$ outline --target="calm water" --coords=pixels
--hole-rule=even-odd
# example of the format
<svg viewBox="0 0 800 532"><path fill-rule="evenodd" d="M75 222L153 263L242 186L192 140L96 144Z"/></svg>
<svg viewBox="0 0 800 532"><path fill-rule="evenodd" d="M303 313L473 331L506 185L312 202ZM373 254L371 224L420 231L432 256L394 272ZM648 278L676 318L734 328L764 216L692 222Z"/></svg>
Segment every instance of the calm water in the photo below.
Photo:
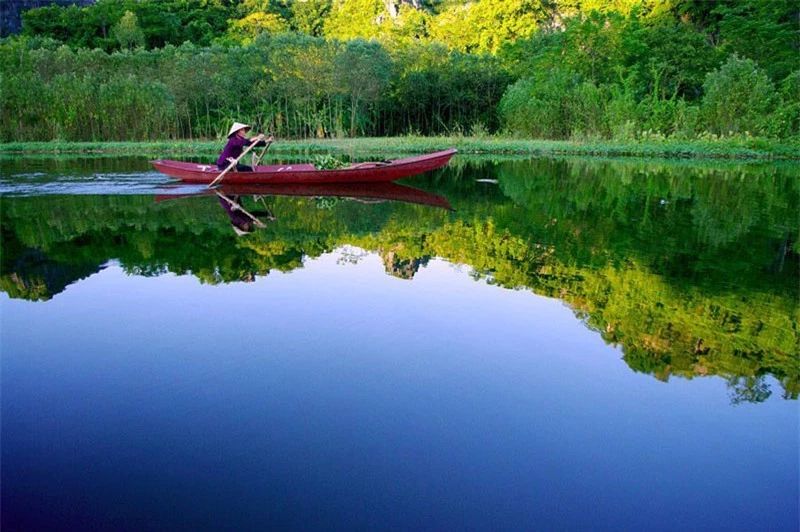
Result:
<svg viewBox="0 0 800 532"><path fill-rule="evenodd" d="M291 191L292 196L224 190L225 198L196 187L180 187L149 169L145 159L0 159L2 374L2 530L346 529L449 530L797 530L800 498L798 308L800 170L796 165L532 159L473 159L459 155L447 169L401 183L407 187ZM246 227L232 199L264 225Z"/></svg>

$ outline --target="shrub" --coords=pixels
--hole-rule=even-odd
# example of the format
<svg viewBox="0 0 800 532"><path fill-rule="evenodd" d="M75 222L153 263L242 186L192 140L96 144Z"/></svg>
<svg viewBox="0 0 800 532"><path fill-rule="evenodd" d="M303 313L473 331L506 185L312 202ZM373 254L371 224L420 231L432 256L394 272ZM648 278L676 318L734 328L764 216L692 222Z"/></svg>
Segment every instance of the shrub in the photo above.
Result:
<svg viewBox="0 0 800 532"><path fill-rule="evenodd" d="M783 138L800 135L800 69L788 75L781 84L779 92L780 102L771 122L771 133L778 137Z"/></svg>
<svg viewBox="0 0 800 532"><path fill-rule="evenodd" d="M606 136L610 133L606 118L606 97L598 86L591 82L585 82L578 85L571 90L567 106L568 112L570 132L572 137L588 137L593 138Z"/></svg>
<svg viewBox="0 0 800 532"><path fill-rule="evenodd" d="M641 129L640 109L635 96L635 81L633 76L629 76L618 83L611 84L606 87L609 94L609 99L607 107L607 118L612 138L619 140L629 141L635 139L637 131Z"/></svg>
<svg viewBox="0 0 800 532"><path fill-rule="evenodd" d="M571 131L569 115L571 76L562 71L554 71L539 79L527 78L519 80L508 88L500 102L500 113L506 128L511 134L537 138L562 139L569 137Z"/></svg>
<svg viewBox="0 0 800 532"><path fill-rule="evenodd" d="M704 94L701 106L705 123L710 132L722 135L746 132L758 135L768 133L770 117L778 100L776 89L767 74L752 60L740 58L734 53L721 68L707 74L704 86Z"/></svg>

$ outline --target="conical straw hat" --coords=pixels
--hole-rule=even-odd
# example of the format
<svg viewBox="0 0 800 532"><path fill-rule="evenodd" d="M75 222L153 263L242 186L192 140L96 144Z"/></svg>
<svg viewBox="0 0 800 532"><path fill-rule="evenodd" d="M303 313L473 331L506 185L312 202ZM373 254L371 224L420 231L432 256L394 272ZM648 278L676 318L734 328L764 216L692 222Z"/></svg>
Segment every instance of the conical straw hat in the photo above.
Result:
<svg viewBox="0 0 800 532"><path fill-rule="evenodd" d="M251 129L251 126L242 123L236 122L232 125L232 126L227 136L228 138L235 134L238 131L242 129Z"/></svg>

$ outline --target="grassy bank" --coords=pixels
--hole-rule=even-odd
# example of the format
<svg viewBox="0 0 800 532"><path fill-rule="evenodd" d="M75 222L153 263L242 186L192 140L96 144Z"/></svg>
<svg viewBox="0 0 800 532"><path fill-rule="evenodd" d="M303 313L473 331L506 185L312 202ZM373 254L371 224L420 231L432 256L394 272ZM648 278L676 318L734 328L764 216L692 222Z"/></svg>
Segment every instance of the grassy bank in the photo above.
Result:
<svg viewBox="0 0 800 532"><path fill-rule="evenodd" d="M334 153L421 153L454 147L463 153L486 154L547 155L585 155L623 157L671 158L779 159L800 161L800 142L780 142L768 139L747 137L712 139L684 140L651 139L640 141L565 141L527 140L492 137L417 137L405 137L276 141L270 148L271 153L290 154ZM156 157L171 157L190 154L209 154L218 152L224 144L222 140L202 141L111 142L16 142L0 144L0 154L35 154L84 153L135 154Z"/></svg>

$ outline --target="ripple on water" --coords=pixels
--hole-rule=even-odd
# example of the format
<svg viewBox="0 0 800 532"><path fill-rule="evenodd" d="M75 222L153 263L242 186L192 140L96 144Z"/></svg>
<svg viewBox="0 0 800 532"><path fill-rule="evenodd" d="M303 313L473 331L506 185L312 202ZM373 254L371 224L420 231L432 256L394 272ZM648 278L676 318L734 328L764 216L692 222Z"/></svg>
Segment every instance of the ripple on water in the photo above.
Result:
<svg viewBox="0 0 800 532"><path fill-rule="evenodd" d="M177 182L158 172L120 173L97 173L90 175L56 175L39 172L28 173L14 174L7 177L0 177L0 194L8 196L58 195L115 194L145 194L184 193L188 191L182 187L170 188L165 192L164 187Z"/></svg>

